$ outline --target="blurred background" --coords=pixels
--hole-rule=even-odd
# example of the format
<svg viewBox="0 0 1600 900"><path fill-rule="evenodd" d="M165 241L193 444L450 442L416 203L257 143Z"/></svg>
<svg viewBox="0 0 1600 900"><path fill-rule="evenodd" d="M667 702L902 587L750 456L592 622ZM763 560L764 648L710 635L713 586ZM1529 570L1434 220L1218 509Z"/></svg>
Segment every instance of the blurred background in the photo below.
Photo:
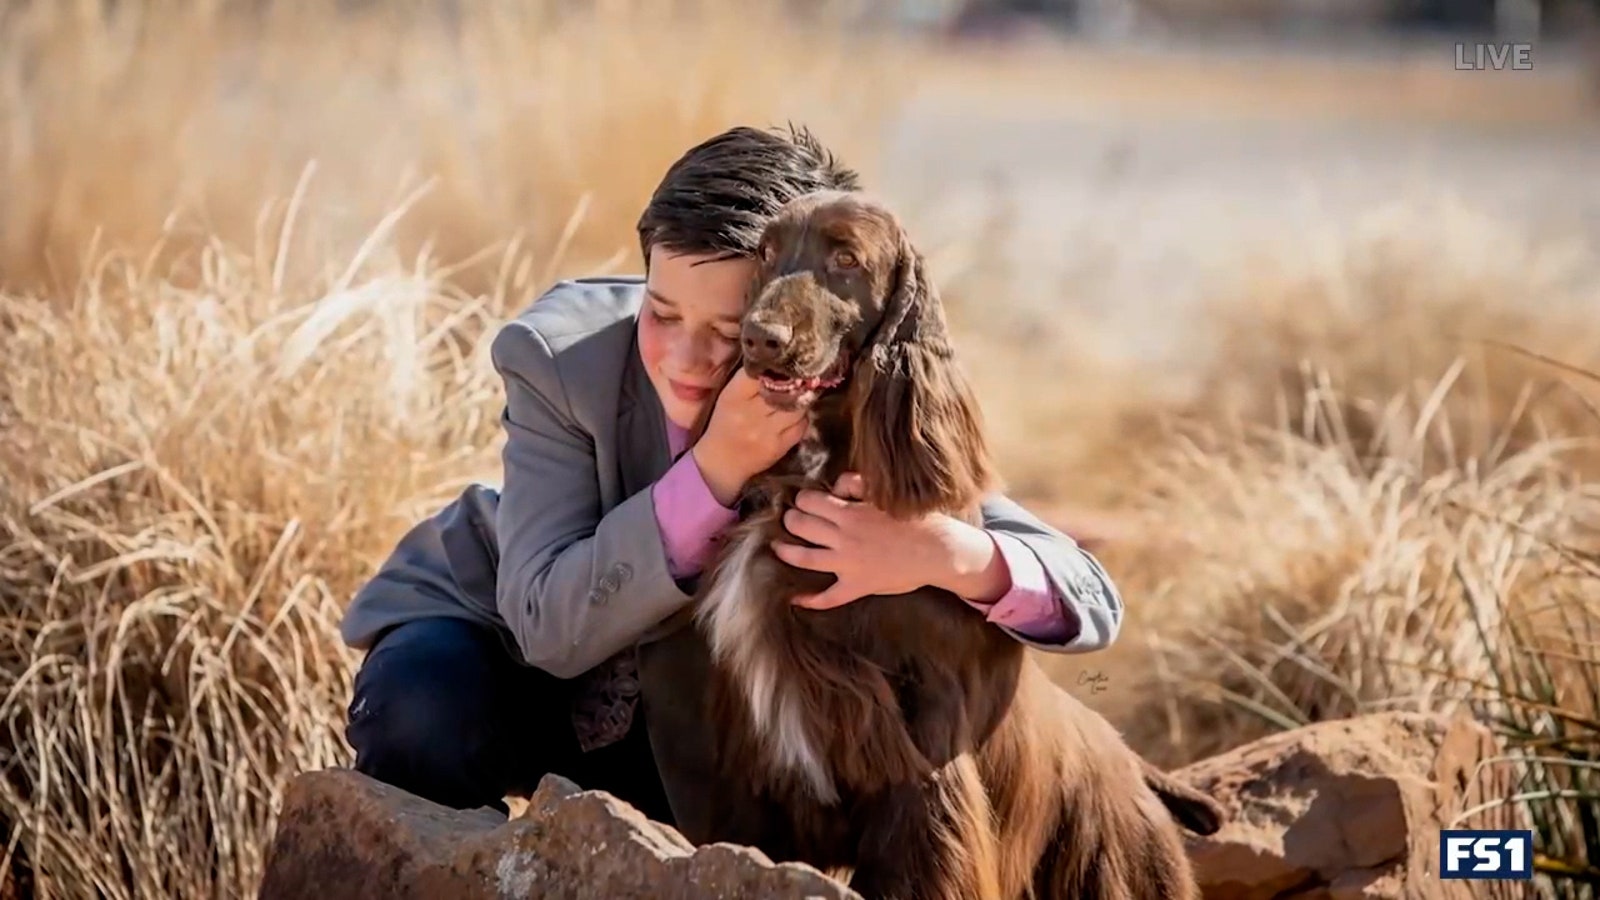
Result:
<svg viewBox="0 0 1600 900"><path fill-rule="evenodd" d="M341 606L405 531L474 480L498 481L500 393L486 353L495 329L557 278L640 269L633 222L669 161L731 124L806 124L906 215L941 285L1014 497L1089 544L1116 578L1129 607L1121 638L1108 652L1047 660L1062 684L1108 715L1149 758L1173 767L1288 727L1382 710L1466 711L1499 732L1543 852L1571 870L1539 886L1548 896L1591 896L1600 854L1600 542L1595 541L1600 201L1600 45L1595 4L1473 0L1122 0L838 3L767 0L203 1L11 0L0 17L0 897L248 897L256 885L282 786L297 771L349 763L342 722L357 657L336 639Z"/></svg>

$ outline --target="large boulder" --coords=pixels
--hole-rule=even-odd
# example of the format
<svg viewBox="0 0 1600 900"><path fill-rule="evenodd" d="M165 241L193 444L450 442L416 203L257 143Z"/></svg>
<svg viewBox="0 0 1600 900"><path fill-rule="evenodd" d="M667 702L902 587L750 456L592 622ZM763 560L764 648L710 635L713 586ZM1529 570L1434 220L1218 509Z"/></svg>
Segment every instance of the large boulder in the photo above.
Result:
<svg viewBox="0 0 1600 900"><path fill-rule="evenodd" d="M1190 853L1200 874L1206 900L1353 900L1371 898L1450 900L1487 897L1491 883L1440 880L1438 870L1440 828L1523 828L1511 807L1499 807L1453 825L1451 819L1473 806L1511 796L1509 785L1494 776L1505 768L1478 765L1496 754L1496 742L1486 728L1468 719L1397 712L1321 723L1272 736L1191 765L1175 774L1216 798L1227 812L1227 824L1215 836L1189 839ZM1516 896L1526 883L1501 883L1504 897Z"/></svg>
<svg viewBox="0 0 1600 900"><path fill-rule="evenodd" d="M351 900L448 897L457 900L497 898L659 898L663 900L752 897L800 900L860 900L859 895L810 866L774 863L758 851L720 843L695 849L675 830L655 822L605 792L583 791L565 779L547 775L531 799L525 814L511 820L489 809L455 812L346 769L303 773L289 785L259 896L263 900L335 897Z"/></svg>

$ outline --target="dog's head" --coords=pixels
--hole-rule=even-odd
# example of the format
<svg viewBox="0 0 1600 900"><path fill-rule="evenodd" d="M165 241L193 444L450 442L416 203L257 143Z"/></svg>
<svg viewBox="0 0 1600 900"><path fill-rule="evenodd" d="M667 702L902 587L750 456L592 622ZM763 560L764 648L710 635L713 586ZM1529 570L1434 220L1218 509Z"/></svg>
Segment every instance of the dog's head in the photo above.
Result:
<svg viewBox="0 0 1600 900"><path fill-rule="evenodd" d="M937 291L926 276L924 263L898 218L885 205L857 192L822 191L792 200L767 227L759 245L759 267L742 330L742 364L772 406L787 409L812 406L824 393L845 392L852 417L851 468L865 476L870 501L896 516L933 511L971 511L993 478L976 401L955 363Z"/></svg>

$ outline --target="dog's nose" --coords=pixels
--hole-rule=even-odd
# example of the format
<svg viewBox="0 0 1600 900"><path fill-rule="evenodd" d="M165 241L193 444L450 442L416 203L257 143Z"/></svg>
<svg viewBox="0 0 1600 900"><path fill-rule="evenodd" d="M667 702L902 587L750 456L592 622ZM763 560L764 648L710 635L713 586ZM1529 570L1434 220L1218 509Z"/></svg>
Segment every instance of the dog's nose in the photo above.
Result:
<svg viewBox="0 0 1600 900"><path fill-rule="evenodd" d="M786 346L792 335L792 329L786 325L755 320L746 321L742 331L742 342L746 354L759 354L775 352Z"/></svg>

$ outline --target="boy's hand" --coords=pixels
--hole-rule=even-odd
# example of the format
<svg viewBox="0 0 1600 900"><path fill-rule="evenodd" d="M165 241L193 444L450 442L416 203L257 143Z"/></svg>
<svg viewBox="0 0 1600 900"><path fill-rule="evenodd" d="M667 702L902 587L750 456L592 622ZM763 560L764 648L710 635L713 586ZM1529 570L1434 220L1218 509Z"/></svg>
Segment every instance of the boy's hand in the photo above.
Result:
<svg viewBox="0 0 1600 900"><path fill-rule="evenodd" d="M793 448L804 435L807 425L806 410L782 411L773 408L761 398L758 383L741 368L734 375L717 399L707 430L691 451L704 479L716 500L725 507L732 506L747 481L775 463Z"/></svg>
<svg viewBox="0 0 1600 900"><path fill-rule="evenodd" d="M911 519L896 519L866 501L865 482L857 472L841 475L832 492L800 491L795 507L785 513L783 523L788 533L815 546L779 539L772 546L779 559L793 566L836 574L836 583L818 594L796 596L794 604L814 609L830 609L870 595L906 593L925 585L939 586L980 605L995 602L1009 589L1010 574L996 544L985 531L946 515L934 513Z"/></svg>

